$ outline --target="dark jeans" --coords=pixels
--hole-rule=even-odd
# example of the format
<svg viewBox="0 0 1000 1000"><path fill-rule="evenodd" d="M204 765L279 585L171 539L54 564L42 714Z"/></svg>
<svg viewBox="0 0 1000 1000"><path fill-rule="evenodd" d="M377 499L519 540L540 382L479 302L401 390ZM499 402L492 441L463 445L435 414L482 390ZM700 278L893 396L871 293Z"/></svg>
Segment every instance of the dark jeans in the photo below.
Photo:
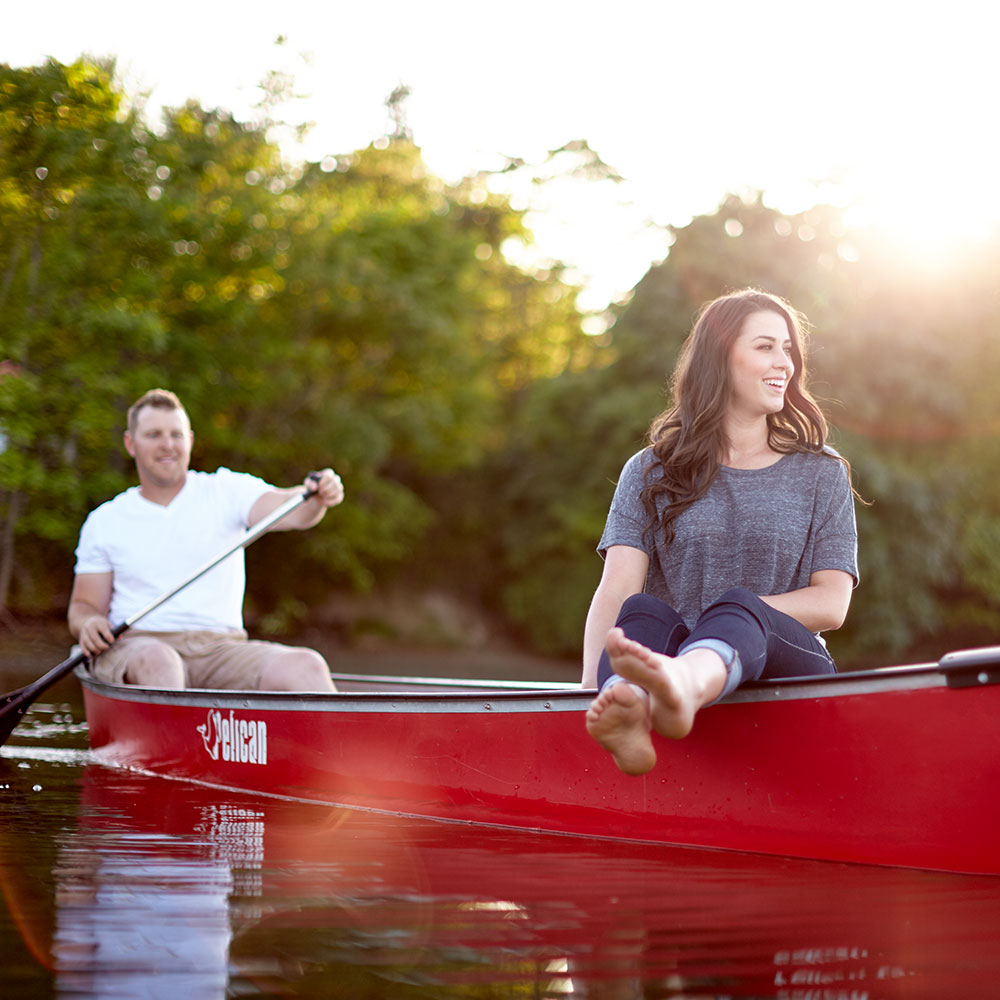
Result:
<svg viewBox="0 0 1000 1000"><path fill-rule="evenodd" d="M628 637L660 653L675 656L698 639L715 639L725 642L738 652L740 675L727 680L725 694L744 681L760 679L828 674L836 672L835 664L816 635L792 617L774 609L745 588L731 588L706 609L690 632L675 610L662 600L645 594L634 594L624 602L616 623ZM606 650L601 656L598 671L598 689L614 674Z"/></svg>

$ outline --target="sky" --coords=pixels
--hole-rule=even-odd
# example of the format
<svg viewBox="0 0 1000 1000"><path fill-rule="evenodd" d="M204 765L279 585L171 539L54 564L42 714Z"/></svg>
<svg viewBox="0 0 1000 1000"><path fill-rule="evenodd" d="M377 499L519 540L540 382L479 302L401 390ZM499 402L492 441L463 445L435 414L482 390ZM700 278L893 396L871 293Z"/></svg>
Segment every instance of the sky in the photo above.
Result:
<svg viewBox="0 0 1000 1000"><path fill-rule="evenodd" d="M504 154L540 164L548 151L582 138L626 179L621 185L568 183L516 188L517 204L527 207L539 254L568 262L586 287L581 306L597 310L628 291L670 247L666 225L683 226L696 214L714 211L729 192L756 194L783 211L797 212L824 200L850 204L855 221L880 224L898 235L900 245L944 256L957 241L978 239L1000 223L1000 141L997 137L1000 8L982 1L788 0L571 0L317 0L202 0L147 6L110 0L51 0L0 27L0 63L29 67L50 56L68 63L83 54L115 57L127 92L146 96L149 113L193 99L248 119L260 94L257 85L271 69L292 73L301 98L282 109L290 120L315 122L302 146L283 146L289 159L319 159L365 146L388 130L385 99L398 84L410 87L406 119L431 171L450 181L499 165Z"/></svg>

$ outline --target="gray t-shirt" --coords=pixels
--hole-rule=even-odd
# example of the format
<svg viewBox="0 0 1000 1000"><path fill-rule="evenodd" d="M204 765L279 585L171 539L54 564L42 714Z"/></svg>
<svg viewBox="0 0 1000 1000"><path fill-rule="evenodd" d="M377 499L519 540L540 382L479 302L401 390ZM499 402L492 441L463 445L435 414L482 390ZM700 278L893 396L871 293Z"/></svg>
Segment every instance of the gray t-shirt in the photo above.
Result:
<svg viewBox="0 0 1000 1000"><path fill-rule="evenodd" d="M708 493L674 520L675 538L667 547L661 533L643 533L648 519L640 500L644 471L653 459L652 451L647 448L633 456L623 467L598 549L602 557L613 544L641 549L651 557L644 591L668 602L691 628L706 608L731 587L742 586L763 597L807 587L811 573L827 569L843 570L858 580L856 527L852 494L845 466L830 454L791 453L764 469L744 470L722 466Z"/></svg>

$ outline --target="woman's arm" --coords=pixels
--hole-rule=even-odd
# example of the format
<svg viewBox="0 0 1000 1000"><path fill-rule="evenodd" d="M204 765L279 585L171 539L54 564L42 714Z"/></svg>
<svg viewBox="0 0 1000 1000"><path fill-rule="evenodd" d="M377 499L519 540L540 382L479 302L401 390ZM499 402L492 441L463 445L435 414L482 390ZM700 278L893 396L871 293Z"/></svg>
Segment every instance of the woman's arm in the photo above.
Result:
<svg viewBox="0 0 1000 1000"><path fill-rule="evenodd" d="M582 682L583 689L596 687L599 660L608 632L614 625L622 605L629 596L643 591L649 563L649 556L639 549L624 545L612 545L607 550L601 580L596 590L589 609L585 625Z"/></svg>
<svg viewBox="0 0 1000 1000"><path fill-rule="evenodd" d="M818 632L837 629L844 623L853 593L854 579L848 572L830 569L812 573L808 587L782 594L760 597L766 604L794 618L811 631Z"/></svg>

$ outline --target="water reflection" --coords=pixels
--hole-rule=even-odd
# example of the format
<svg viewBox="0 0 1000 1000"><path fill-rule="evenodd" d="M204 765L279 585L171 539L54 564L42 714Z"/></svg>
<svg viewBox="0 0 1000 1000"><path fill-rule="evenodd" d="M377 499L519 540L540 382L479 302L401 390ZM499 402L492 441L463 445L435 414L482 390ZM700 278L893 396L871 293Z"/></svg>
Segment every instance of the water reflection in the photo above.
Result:
<svg viewBox="0 0 1000 1000"><path fill-rule="evenodd" d="M864 998L993 994L1000 964L994 948L1000 929L1000 880L581 840L388 817L310 804L261 799L105 768L87 761L84 752L11 747L0 762L3 814L0 838L4 893L23 948L51 970L51 983L35 977L36 994L111 997L335 996L354 997L707 997Z"/></svg>
<svg viewBox="0 0 1000 1000"><path fill-rule="evenodd" d="M153 997L174 1000L179 997L215 997L224 995L228 979L228 957L231 938L228 902L233 883L230 867L220 862L172 857L154 843L109 847L85 835L61 845L54 872L57 914L52 953L61 991L78 995L104 997Z"/></svg>

